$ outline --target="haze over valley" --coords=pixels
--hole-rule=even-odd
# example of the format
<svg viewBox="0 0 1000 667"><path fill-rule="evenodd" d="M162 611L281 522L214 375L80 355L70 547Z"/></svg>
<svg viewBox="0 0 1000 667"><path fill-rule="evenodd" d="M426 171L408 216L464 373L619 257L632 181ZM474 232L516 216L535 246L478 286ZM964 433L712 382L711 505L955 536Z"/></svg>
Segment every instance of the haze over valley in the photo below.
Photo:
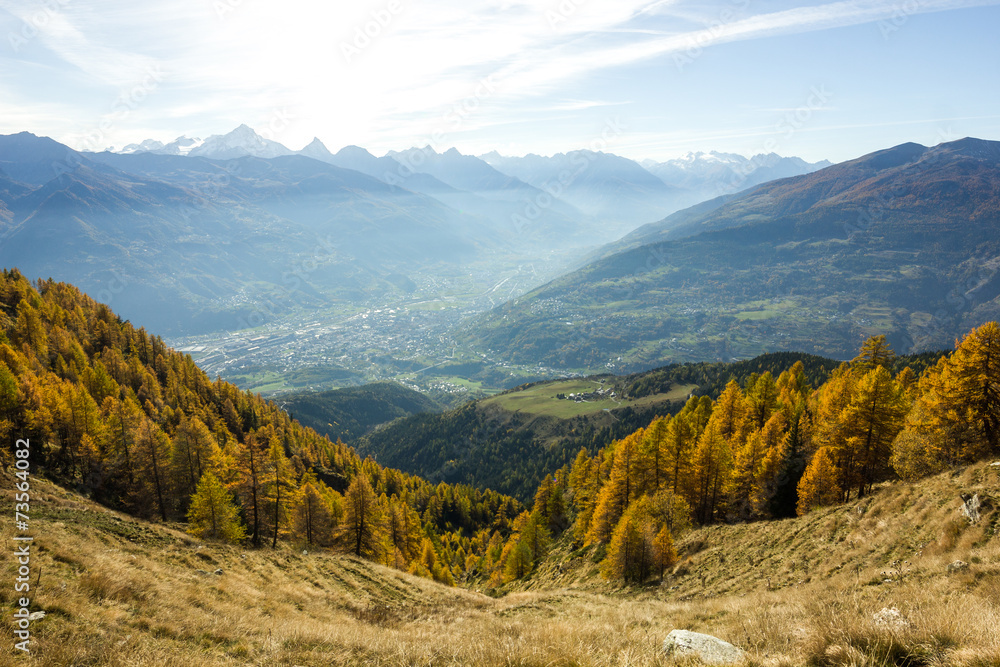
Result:
<svg viewBox="0 0 1000 667"><path fill-rule="evenodd" d="M0 3L0 496L6 501L0 665L185 665L545 666L978 667L1000 664L1000 43L1000 0L551 0L421 1L65 0Z"/></svg>
<svg viewBox="0 0 1000 667"><path fill-rule="evenodd" d="M24 133L0 137L1 167L9 178L2 261L16 262L24 271L77 283L136 323L167 334L172 345L192 353L204 370L261 391L338 386L395 378L413 386L459 394L481 388L494 390L541 377L618 366L613 356L583 365L512 362L456 338L465 322L579 266L603 244L711 195L733 193L769 178L808 173L827 165L773 155L691 154L679 160L645 165L666 175L661 178L629 159L590 150L545 157L505 158L494 152L480 159L451 149L439 154L429 147L377 157L351 146L332 154L317 138L297 154L243 125L228 134L202 140L179 139L165 146L150 140L113 152L79 153L46 138Z"/></svg>

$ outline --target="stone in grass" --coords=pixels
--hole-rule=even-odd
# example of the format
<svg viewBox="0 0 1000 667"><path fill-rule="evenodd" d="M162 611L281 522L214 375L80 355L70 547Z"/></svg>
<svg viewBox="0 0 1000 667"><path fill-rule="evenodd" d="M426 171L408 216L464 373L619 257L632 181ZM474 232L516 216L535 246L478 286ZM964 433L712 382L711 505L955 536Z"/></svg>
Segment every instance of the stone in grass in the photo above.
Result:
<svg viewBox="0 0 1000 667"><path fill-rule="evenodd" d="M896 607L883 607L880 611L873 614L873 619L877 625L886 627L897 630L901 630L910 627L911 623L905 617Z"/></svg>
<svg viewBox="0 0 1000 667"><path fill-rule="evenodd" d="M696 657L708 664L723 665L741 663L746 657L746 653L741 649L727 642L710 635L683 630L674 629L670 632L664 642L663 649L667 655L679 657Z"/></svg>
<svg viewBox="0 0 1000 667"><path fill-rule="evenodd" d="M949 573L958 572L963 572L969 570L969 564L966 562L961 560L957 560L947 565L947 570Z"/></svg>

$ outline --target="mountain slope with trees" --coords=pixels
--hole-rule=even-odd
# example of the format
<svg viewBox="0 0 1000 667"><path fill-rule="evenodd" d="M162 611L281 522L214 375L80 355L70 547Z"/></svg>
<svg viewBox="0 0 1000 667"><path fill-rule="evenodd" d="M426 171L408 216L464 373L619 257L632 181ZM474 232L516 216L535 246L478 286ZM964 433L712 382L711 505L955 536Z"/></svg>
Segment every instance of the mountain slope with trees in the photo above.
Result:
<svg viewBox="0 0 1000 667"><path fill-rule="evenodd" d="M433 413L442 411L442 407L428 396L393 382L381 382L355 387L350 387L321 392L307 392L284 394L279 399L280 405L302 424L333 440L342 440L349 443L363 436L376 427L394 420L420 413Z"/></svg>
<svg viewBox="0 0 1000 667"><path fill-rule="evenodd" d="M0 450L4 467L14 463L15 442L26 442L31 474L47 477L113 508L164 523L186 519L191 533L238 542L244 536L253 547L276 547L285 540L330 547L449 583L464 570L466 556L474 542L507 533L520 507L512 498L466 486L437 485L360 458L354 450L297 423L277 405L220 380L213 382L186 356L167 348L162 340L130 325L70 285L45 280L33 286L16 271L5 270L0 279L0 437L8 444Z"/></svg>
<svg viewBox="0 0 1000 667"><path fill-rule="evenodd" d="M751 375L743 387L731 380L716 400L693 396L678 414L659 418L592 455L582 448L572 464L545 478L536 490L532 509L516 519L511 539L487 553L491 585L522 579L544 564L554 537L594 551L605 579L642 583L655 576L660 580L679 560L673 542L692 527L723 523L743 523L807 514L819 508L865 499L881 483L896 479L914 480L1000 454L1000 325L991 321L969 332L956 346L955 351L917 375L909 365L894 375L895 354L883 336L869 338L852 362L842 364L817 388L810 386L800 360L775 378L770 372Z"/></svg>
<svg viewBox="0 0 1000 667"><path fill-rule="evenodd" d="M1000 315L1000 142L967 139L927 148L909 143L809 174L765 184L738 196L710 202L639 231L608 250L613 253L471 321L464 337L471 343L496 352L498 357L515 362L531 359L563 368L643 369L663 361L746 358L768 350L791 349L847 360L865 337L884 333L900 352L943 349L966 330Z"/></svg>
<svg viewBox="0 0 1000 667"><path fill-rule="evenodd" d="M707 362L677 364L627 376L600 376L583 380L617 395L617 399L593 403L599 408L565 416L537 405L572 404L570 397L558 398L567 381L540 382L518 387L492 398L478 400L445 412L418 414L399 419L350 442L361 454L374 456L380 463L435 481L439 480L493 489L529 502L542 478L574 460L581 447L593 453L612 441L626 436L661 416L673 414L682 409L689 393L716 399L732 380L744 386L750 379L766 372L776 376L800 361L805 379L811 386L820 386L841 362L816 356L791 352L768 354L737 363ZM896 358L893 368L897 372L908 366L918 372L935 363L942 353L931 353ZM522 409L520 395L530 395L536 406ZM686 387L682 396L671 396L677 389Z"/></svg>

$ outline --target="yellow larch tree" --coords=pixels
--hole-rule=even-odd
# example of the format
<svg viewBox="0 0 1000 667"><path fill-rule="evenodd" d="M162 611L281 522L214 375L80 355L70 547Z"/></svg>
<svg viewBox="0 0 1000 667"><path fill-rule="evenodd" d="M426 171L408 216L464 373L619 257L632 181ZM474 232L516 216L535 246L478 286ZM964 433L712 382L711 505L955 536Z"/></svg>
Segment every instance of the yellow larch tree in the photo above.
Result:
<svg viewBox="0 0 1000 667"><path fill-rule="evenodd" d="M816 453L808 465L798 485L798 499L797 512L800 516L817 507L831 505L840 501L842 493L838 481L839 475L828 447L822 447Z"/></svg>

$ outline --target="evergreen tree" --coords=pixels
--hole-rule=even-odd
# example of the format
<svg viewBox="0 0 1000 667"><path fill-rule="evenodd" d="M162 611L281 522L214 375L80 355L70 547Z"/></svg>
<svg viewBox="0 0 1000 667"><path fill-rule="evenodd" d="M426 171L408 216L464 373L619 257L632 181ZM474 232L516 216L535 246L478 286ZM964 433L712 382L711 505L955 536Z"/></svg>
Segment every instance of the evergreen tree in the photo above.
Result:
<svg viewBox="0 0 1000 667"><path fill-rule="evenodd" d="M856 486L858 498L871 491L872 485L886 476L891 452L891 444L902 428L905 415L909 408L902 390L885 367L878 365L871 369L857 382L854 394L840 418L844 432L843 449L848 451L840 457L844 467L841 471L843 490L846 495L848 485Z"/></svg>
<svg viewBox="0 0 1000 667"><path fill-rule="evenodd" d="M851 363L852 367L864 373L873 370L880 366L890 371L896 356L887 341L885 335L878 335L867 338L859 353Z"/></svg>
<svg viewBox="0 0 1000 667"><path fill-rule="evenodd" d="M660 581L662 581L666 570L677 563L678 557L674 546L673 537L668 527L664 526L657 534L653 543L654 565L658 572Z"/></svg>
<svg viewBox="0 0 1000 667"><path fill-rule="evenodd" d="M612 451L613 461L609 478L600 490L591 523L584 542L586 544L607 542L613 529L633 498L641 490L636 483L637 479L638 459L637 454L638 446L644 431L640 429L617 443Z"/></svg>
<svg viewBox="0 0 1000 667"><path fill-rule="evenodd" d="M512 539L510 543L511 547L503 562L503 568L504 576L507 581L522 579L530 573L533 567L533 563L530 545L525 540L517 539Z"/></svg>
<svg viewBox="0 0 1000 667"><path fill-rule="evenodd" d="M268 448L267 435L263 433L253 432L247 438L243 446L238 448L236 461L238 480L237 485L245 513L250 523L251 541L255 547L260 547L263 531L264 511L264 486L267 481L266 470L266 460Z"/></svg>
<svg viewBox="0 0 1000 667"><path fill-rule="evenodd" d="M359 474L352 481L344 496L345 509L342 524L342 539L345 546L354 554L375 560L380 560L384 551L383 513L366 475Z"/></svg>
<svg viewBox="0 0 1000 667"><path fill-rule="evenodd" d="M640 583L649 577L655 565L654 542L657 531L653 530L644 499L630 507L615 527L608 545L606 556L601 565L601 573L604 578L610 580L616 579Z"/></svg>
<svg viewBox="0 0 1000 667"><path fill-rule="evenodd" d="M817 507L835 504L840 501L842 493L838 481L839 475L830 452L828 448L824 447L818 450L808 465L799 483L797 513L802 516Z"/></svg>
<svg viewBox="0 0 1000 667"><path fill-rule="evenodd" d="M192 494L204 472L215 469L218 464L221 453L214 437L202 420L196 416L192 417L183 416L175 435L171 449L170 469L178 494L183 498Z"/></svg>
<svg viewBox="0 0 1000 667"><path fill-rule="evenodd" d="M752 428L761 429L778 406L779 394L777 385L770 371L766 371L747 384L746 397L748 417Z"/></svg>
<svg viewBox="0 0 1000 667"><path fill-rule="evenodd" d="M188 532L195 536L213 539L221 539L231 542L238 542L245 538L245 532L232 496L213 473L207 471L199 481L196 492L192 498L187 516L189 524Z"/></svg>
<svg viewBox="0 0 1000 667"><path fill-rule="evenodd" d="M322 482L317 481L313 475L307 473L291 501L292 513L292 523L294 532L305 539L307 544L312 545L329 546L332 542L337 519L333 505L328 496L321 491Z"/></svg>
<svg viewBox="0 0 1000 667"><path fill-rule="evenodd" d="M718 413L713 411L713 415L699 440L693 456L692 466L693 470L694 495L690 500L690 504L695 508L699 523L704 524L714 521L724 491L727 487L732 474L732 456L729 444L722 435L715 417Z"/></svg>
<svg viewBox="0 0 1000 667"><path fill-rule="evenodd" d="M389 509L387 513L387 528L389 540L393 549L393 559L399 569L406 569L409 563L418 556L422 541L420 530L419 517L415 511L405 503L394 496L389 500Z"/></svg>
<svg viewBox="0 0 1000 667"><path fill-rule="evenodd" d="M276 548L281 524L287 512L287 507L290 503L290 494L293 487L294 478L291 465L278 438L273 438L270 444L268 455L268 462L269 478L267 482L266 491L272 510L271 514L273 531L272 548Z"/></svg>

